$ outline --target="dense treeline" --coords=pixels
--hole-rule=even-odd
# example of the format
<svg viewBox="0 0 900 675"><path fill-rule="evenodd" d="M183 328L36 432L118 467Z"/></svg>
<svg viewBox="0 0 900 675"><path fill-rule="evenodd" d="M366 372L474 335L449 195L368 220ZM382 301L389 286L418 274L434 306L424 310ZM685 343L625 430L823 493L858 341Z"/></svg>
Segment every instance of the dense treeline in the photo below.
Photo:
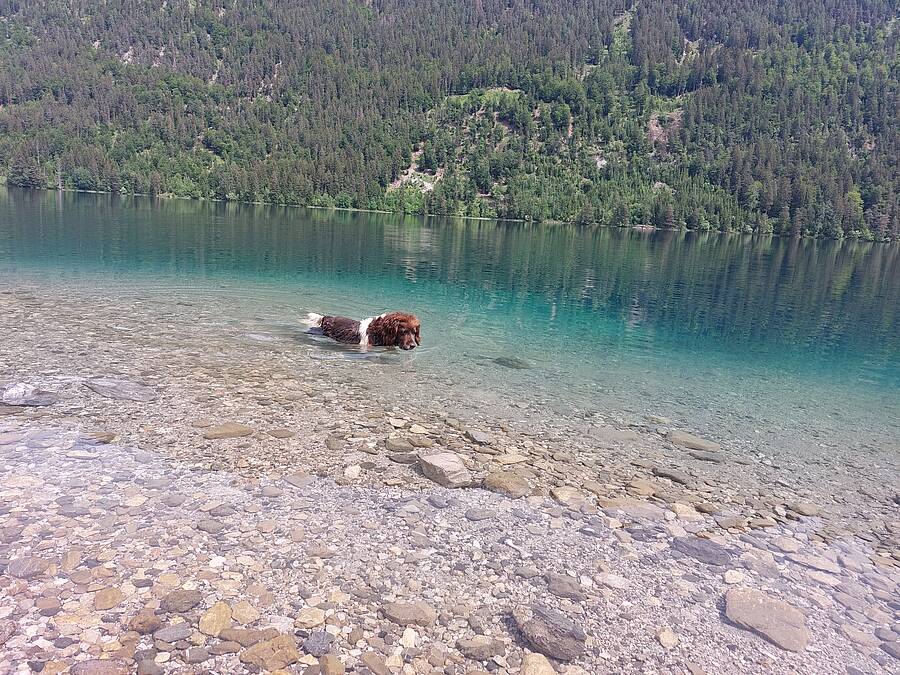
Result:
<svg viewBox="0 0 900 675"><path fill-rule="evenodd" d="M729 3L695 0L438 1L259 0L230 4L200 0L109 0L100 6L88 0L0 1L0 163L12 184L491 216L887 239L900 237L900 65L896 0L738 0Z"/></svg>

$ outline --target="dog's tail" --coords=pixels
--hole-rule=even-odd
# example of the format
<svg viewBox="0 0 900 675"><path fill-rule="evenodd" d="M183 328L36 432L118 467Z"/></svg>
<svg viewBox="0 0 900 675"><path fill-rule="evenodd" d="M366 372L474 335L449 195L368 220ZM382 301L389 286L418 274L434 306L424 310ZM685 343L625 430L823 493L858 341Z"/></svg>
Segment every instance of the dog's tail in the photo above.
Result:
<svg viewBox="0 0 900 675"><path fill-rule="evenodd" d="M305 319L301 319L301 323L302 323L310 327L319 327L324 317L323 315L311 312L306 315Z"/></svg>

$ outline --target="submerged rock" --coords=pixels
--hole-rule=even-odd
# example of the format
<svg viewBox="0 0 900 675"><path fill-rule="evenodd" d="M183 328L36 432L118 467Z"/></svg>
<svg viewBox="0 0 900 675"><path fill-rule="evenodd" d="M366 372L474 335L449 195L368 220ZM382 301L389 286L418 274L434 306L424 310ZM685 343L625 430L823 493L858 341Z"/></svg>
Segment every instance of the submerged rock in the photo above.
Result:
<svg viewBox="0 0 900 675"><path fill-rule="evenodd" d="M676 537L673 541L672 546L677 550L700 561L711 565L722 566L726 566L731 562L732 556L726 548L708 539L697 537Z"/></svg>
<svg viewBox="0 0 900 675"><path fill-rule="evenodd" d="M254 434L254 429L250 427L236 423L231 422L227 422L222 424L208 428L203 434L203 437L208 440L228 439L248 436Z"/></svg>
<svg viewBox="0 0 900 675"><path fill-rule="evenodd" d="M527 369L531 368L531 364L520 358L514 357L501 356L492 359L493 363L509 369Z"/></svg>
<svg viewBox="0 0 900 675"><path fill-rule="evenodd" d="M23 383L15 383L4 388L0 397L0 402L7 405L14 406L27 406L32 407L49 406L59 401L58 396L54 393L42 390L37 387Z"/></svg>
<svg viewBox="0 0 900 675"><path fill-rule="evenodd" d="M705 439L687 432L676 430L670 430L667 434L667 439L674 444L691 449L707 452L717 452L721 450L721 446L719 443Z"/></svg>
<svg viewBox="0 0 900 675"><path fill-rule="evenodd" d="M733 588L726 593L726 617L741 627L755 632L781 648L790 651L803 651L809 640L809 633L805 626L805 616L801 611L786 602L774 598L760 591L748 588Z"/></svg>
<svg viewBox="0 0 900 675"><path fill-rule="evenodd" d="M157 397L156 391L150 387L132 381L106 377L95 377L84 382L85 386L103 397L120 400L127 400L139 402L153 402Z"/></svg>

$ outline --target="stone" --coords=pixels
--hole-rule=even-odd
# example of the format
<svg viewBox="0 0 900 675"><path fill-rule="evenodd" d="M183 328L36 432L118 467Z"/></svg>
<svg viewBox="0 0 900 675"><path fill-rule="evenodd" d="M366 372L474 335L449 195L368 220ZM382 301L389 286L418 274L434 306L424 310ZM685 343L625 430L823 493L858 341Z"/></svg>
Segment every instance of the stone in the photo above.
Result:
<svg viewBox="0 0 900 675"><path fill-rule="evenodd" d="M260 615L259 611L254 608L250 603L245 600L242 600L234 605L232 609L232 618L239 623L244 625L252 623L259 619Z"/></svg>
<svg viewBox="0 0 900 675"><path fill-rule="evenodd" d="M119 604L125 597L124 593L118 588L109 588L98 591L94 596L94 606L95 610L102 611L108 610Z"/></svg>
<svg viewBox="0 0 900 675"><path fill-rule="evenodd" d="M706 452L697 450L689 451L689 455L695 459L711 463L721 464L725 464L725 457L721 454L714 452Z"/></svg>
<svg viewBox="0 0 900 675"><path fill-rule="evenodd" d="M466 438L475 443L481 445L490 445L493 441L491 434L476 430L467 430L465 433Z"/></svg>
<svg viewBox="0 0 900 675"><path fill-rule="evenodd" d="M199 622L199 628L200 632L213 637L218 637L224 629L231 627L232 623L232 610L228 603L220 601L215 603L211 608L204 613Z"/></svg>
<svg viewBox="0 0 900 675"><path fill-rule="evenodd" d="M504 650L502 643L487 636L483 635L477 635L473 637L459 640L456 645L458 650L467 658L478 661L487 661L498 655L502 654Z"/></svg>
<svg viewBox="0 0 900 675"><path fill-rule="evenodd" d="M230 422L211 427L205 430L202 437L208 440L229 439L249 436L254 433L254 429L250 427L236 423Z"/></svg>
<svg viewBox="0 0 900 675"><path fill-rule="evenodd" d="M363 665L371 671L372 675L390 675L390 670L382 657L372 651L368 651L362 654L361 659Z"/></svg>
<svg viewBox="0 0 900 675"><path fill-rule="evenodd" d="M185 663L190 664L198 664L207 661L210 657L209 651L203 647L190 647L185 651L184 658Z"/></svg>
<svg viewBox="0 0 900 675"><path fill-rule="evenodd" d="M746 575L742 572L738 570L727 570L724 574L724 579L725 583L731 585L741 583L746 580Z"/></svg>
<svg viewBox="0 0 900 675"><path fill-rule="evenodd" d="M269 435L277 439L282 439L291 438L296 436L296 432L289 429L279 428L267 430L267 432Z"/></svg>
<svg viewBox="0 0 900 675"><path fill-rule="evenodd" d="M518 453L505 453L494 457L493 461L503 466L518 464L529 461L529 457Z"/></svg>
<svg viewBox="0 0 900 675"><path fill-rule="evenodd" d="M551 496L558 502L567 506L580 506L589 501L588 496L576 488L567 486L557 486L550 489Z"/></svg>
<svg viewBox="0 0 900 675"><path fill-rule="evenodd" d="M450 488L457 488L469 486L472 482L471 474L464 464L460 456L452 452L442 452L419 458L419 466L426 477L442 486Z"/></svg>
<svg viewBox="0 0 900 675"><path fill-rule="evenodd" d="M313 477L308 474L302 472L298 472L284 477L285 482L297 488L302 488L307 486L314 481Z"/></svg>
<svg viewBox="0 0 900 675"><path fill-rule="evenodd" d="M737 587L728 590L726 594L726 604L725 611L727 618L739 626L757 633L782 649L798 652L805 648L809 640L809 634L805 624L805 616L801 611L786 602L777 599L757 590L744 587Z"/></svg>
<svg viewBox="0 0 900 675"><path fill-rule="evenodd" d="M148 608L137 613L128 623L128 629L142 635L153 633L161 627L161 618Z"/></svg>
<svg viewBox="0 0 900 675"><path fill-rule="evenodd" d="M128 675L130 671L123 661L110 659L105 660L97 659L89 659L74 663L69 670L69 675Z"/></svg>
<svg viewBox="0 0 900 675"><path fill-rule="evenodd" d="M280 635L275 638L255 645L242 652L239 657L241 663L250 664L268 671L282 669L299 661L301 657L292 638L287 635Z"/></svg>
<svg viewBox="0 0 900 675"><path fill-rule="evenodd" d="M326 654L319 659L319 663L320 675L344 675L346 672L346 668L336 655L330 654Z"/></svg>
<svg viewBox="0 0 900 675"><path fill-rule="evenodd" d="M0 402L8 406L37 407L49 406L59 401L58 396L54 393L42 390L37 387L23 383L17 383L6 387L0 395Z"/></svg>
<svg viewBox="0 0 900 675"><path fill-rule="evenodd" d="M396 624L403 626L411 625L430 626L434 624L437 619L437 611L425 602L419 601L411 603L395 602L383 605L381 609L386 618Z"/></svg>
<svg viewBox="0 0 900 675"><path fill-rule="evenodd" d="M223 522L213 519L204 519L197 522L196 526L198 530L212 534L217 534L223 530L225 526Z"/></svg>
<svg viewBox="0 0 900 675"><path fill-rule="evenodd" d="M7 573L11 576L22 579L30 580L42 575L51 567L49 562L40 558L31 556L12 559L7 566Z"/></svg>
<svg viewBox="0 0 900 675"><path fill-rule="evenodd" d="M718 566L724 566L730 563L732 556L726 548L708 539L697 537L675 537L672 543L673 548L706 564Z"/></svg>
<svg viewBox="0 0 900 675"><path fill-rule="evenodd" d="M187 639L194 632L191 626L187 621L160 628L160 629L154 632L153 637L157 640L168 643L172 643Z"/></svg>
<svg viewBox="0 0 900 675"><path fill-rule="evenodd" d="M578 658L584 651L587 636L580 627L559 611L544 606L532 606L533 617L529 620L525 620L521 615L516 616L516 624L526 642L533 650L560 661L571 661Z"/></svg>
<svg viewBox="0 0 900 675"><path fill-rule="evenodd" d="M659 477L668 479L678 484L687 485L691 483L691 478L685 473L676 469L664 467L655 467L652 468L653 474Z"/></svg>
<svg viewBox="0 0 900 675"><path fill-rule="evenodd" d="M304 651L317 658L319 658L327 654L330 650L335 637L326 631L321 630L312 631L302 645Z"/></svg>
<svg viewBox="0 0 900 675"><path fill-rule="evenodd" d="M539 653L528 653L523 656L520 672L520 675L556 675L556 672L551 664L545 656Z"/></svg>
<svg viewBox="0 0 900 675"><path fill-rule="evenodd" d="M550 592L559 597L580 601L584 600L585 596L577 579L565 574L553 573L548 573L546 576Z"/></svg>
<svg viewBox="0 0 900 675"><path fill-rule="evenodd" d="M480 508L476 507L466 510L465 516L469 521L477 522L494 518L498 515L495 510L487 508Z"/></svg>
<svg viewBox="0 0 900 675"><path fill-rule="evenodd" d="M841 568L838 564L825 558L819 556L803 554L796 554L788 556L792 561L809 568L833 574L841 574Z"/></svg>
<svg viewBox="0 0 900 675"><path fill-rule="evenodd" d="M323 624L325 620L325 611L317 607L308 607L301 610L298 614L295 623L298 627L306 629L314 628Z"/></svg>
<svg viewBox="0 0 900 675"><path fill-rule="evenodd" d="M893 641L889 641L883 642L880 646L880 648L895 659L900 660L900 641L895 640Z"/></svg>
<svg viewBox="0 0 900 675"><path fill-rule="evenodd" d="M670 629L666 627L657 632L657 638L660 644L667 650L673 650L679 643L679 639L675 633Z"/></svg>
<svg viewBox="0 0 900 675"><path fill-rule="evenodd" d="M709 452L718 452L722 449L720 444L683 431L675 430L670 430L667 434L667 439L674 444L691 449Z"/></svg>
<svg viewBox="0 0 900 675"><path fill-rule="evenodd" d="M527 496L532 493L532 488L528 481L514 473L505 471L492 471L485 478L483 483L484 489L506 495L515 499Z"/></svg>
<svg viewBox="0 0 900 675"><path fill-rule="evenodd" d="M164 611L178 613L183 613L192 609L202 601L203 597L199 591L191 590L177 589L164 596L160 602L160 606Z"/></svg>
<svg viewBox="0 0 900 675"><path fill-rule="evenodd" d="M612 499L598 498L598 502L608 515L615 515L618 511L633 519L642 520L661 521L665 519L665 510L653 504L643 501L631 498L618 498Z"/></svg>
<svg viewBox="0 0 900 675"><path fill-rule="evenodd" d="M399 453L406 454L413 453L415 450L414 446L407 440L403 438L388 438L385 442L385 448L390 453Z"/></svg>
<svg viewBox="0 0 900 675"><path fill-rule="evenodd" d="M85 386L101 396L118 400L126 400L145 403L154 401L157 397L156 391L151 387L127 380L108 377L97 377L89 379L84 382Z"/></svg>
<svg viewBox="0 0 900 675"><path fill-rule="evenodd" d="M800 515L807 516L817 516L821 511L819 506L811 502L803 500L797 500L786 505L788 509Z"/></svg>
<svg viewBox="0 0 900 675"><path fill-rule="evenodd" d="M272 639L278 636L278 632L275 628L270 628L263 630L236 628L226 628L221 631L219 638L224 641L237 643L239 646L248 647L266 640Z"/></svg>

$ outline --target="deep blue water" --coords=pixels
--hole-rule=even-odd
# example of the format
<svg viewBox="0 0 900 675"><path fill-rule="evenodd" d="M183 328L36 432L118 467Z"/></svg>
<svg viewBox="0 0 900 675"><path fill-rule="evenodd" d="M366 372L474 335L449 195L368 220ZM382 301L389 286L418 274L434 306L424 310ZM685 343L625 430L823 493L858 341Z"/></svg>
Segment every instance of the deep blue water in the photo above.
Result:
<svg viewBox="0 0 900 675"><path fill-rule="evenodd" d="M484 388L524 392L535 389L565 405L599 405L703 417L713 407L724 417L740 408L820 410L863 433L881 419L887 423L879 432L895 439L900 405L900 246L859 242L835 242L672 232L644 233L628 230L585 230L567 226L550 226L63 193L12 190L0 193L0 279L13 284L18 276L84 285L114 280L130 287L170 288L173 299L199 290L252 297L262 316L295 301L298 314L311 309L363 316L395 308L418 312L423 321L425 346L415 357L423 373L452 369ZM498 357L520 359L528 368L516 371L493 362Z"/></svg>

